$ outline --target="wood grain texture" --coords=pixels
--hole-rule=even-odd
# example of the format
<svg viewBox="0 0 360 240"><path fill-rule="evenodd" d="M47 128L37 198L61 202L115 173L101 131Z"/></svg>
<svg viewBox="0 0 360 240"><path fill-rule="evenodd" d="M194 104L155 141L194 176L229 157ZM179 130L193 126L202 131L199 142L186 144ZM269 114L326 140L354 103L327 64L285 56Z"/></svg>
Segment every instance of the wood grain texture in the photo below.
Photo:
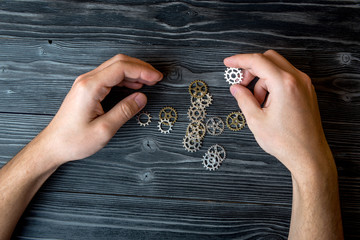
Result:
<svg viewBox="0 0 360 240"><path fill-rule="evenodd" d="M51 120L76 77L92 69L117 53L124 53L148 61L165 74L164 80L155 86L141 89L150 98L146 108L154 117L153 124L141 129L134 120L129 121L114 137L104 149L88 159L65 164L47 181L24 214L13 239L286 239L291 207L291 179L289 173L278 161L261 150L247 127L238 134L227 130L220 137L206 136L203 147L198 153L188 153L181 146L187 123L186 112L190 104L186 86L194 79L206 80L215 103L207 110L209 116L224 116L238 108L223 79L224 66L222 62L225 57L241 52L261 52L270 48L276 49L298 68L311 76L316 89L325 132L338 166L341 202L346 239L358 239L360 235L360 176L360 54L359 1L180 1L0 1L0 165L5 164ZM200 159L208 147L220 142L227 149L228 157L218 172L205 172ZM163 135L157 131L156 123L159 110L166 105L174 106L179 111L179 119L171 135ZM107 109L131 92L125 89L114 89L103 104Z"/></svg>
<svg viewBox="0 0 360 240"><path fill-rule="evenodd" d="M239 2L223 1L198 1L189 0L185 1L68 1L0 1L0 34L5 37L14 38L30 37L35 38L64 39L85 38L94 40L103 39L119 40L137 45L202 46L207 45L212 47L225 46L235 47L241 45L252 46L260 48L266 48L327 49L357 49L359 44L360 36L353 34L360 32L359 23L359 1L319 1L315 3L311 1L243 1Z"/></svg>

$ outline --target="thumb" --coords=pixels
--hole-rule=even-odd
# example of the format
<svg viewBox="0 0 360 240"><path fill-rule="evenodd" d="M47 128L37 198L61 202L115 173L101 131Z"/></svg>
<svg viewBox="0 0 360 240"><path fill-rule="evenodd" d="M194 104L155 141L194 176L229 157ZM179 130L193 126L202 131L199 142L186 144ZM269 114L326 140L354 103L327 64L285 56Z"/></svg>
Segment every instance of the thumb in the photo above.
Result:
<svg viewBox="0 0 360 240"><path fill-rule="evenodd" d="M117 104L109 111L100 117L99 122L104 122L108 129L113 134L123 125L135 115L146 105L147 101L147 97L142 93L137 92L132 94L121 101Z"/></svg>
<svg viewBox="0 0 360 240"><path fill-rule="evenodd" d="M230 86L230 91L231 93L237 101L239 107L245 116L246 119L249 120L257 117L257 116L261 110L261 107L259 103L249 89L241 85L237 84Z"/></svg>

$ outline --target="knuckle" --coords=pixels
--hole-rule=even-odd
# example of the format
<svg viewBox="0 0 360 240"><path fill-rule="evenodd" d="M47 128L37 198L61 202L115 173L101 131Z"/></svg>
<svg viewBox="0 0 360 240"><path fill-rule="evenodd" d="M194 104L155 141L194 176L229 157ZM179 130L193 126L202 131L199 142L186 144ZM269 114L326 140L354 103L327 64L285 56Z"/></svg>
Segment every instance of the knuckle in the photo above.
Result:
<svg viewBox="0 0 360 240"><path fill-rule="evenodd" d="M105 121L102 121L102 122L98 124L97 129L97 134L98 136L102 136L105 140L110 139L113 135L113 131L109 123Z"/></svg>
<svg viewBox="0 0 360 240"><path fill-rule="evenodd" d="M115 60L118 61L123 61L127 59L127 55L123 54L118 54L114 56Z"/></svg>

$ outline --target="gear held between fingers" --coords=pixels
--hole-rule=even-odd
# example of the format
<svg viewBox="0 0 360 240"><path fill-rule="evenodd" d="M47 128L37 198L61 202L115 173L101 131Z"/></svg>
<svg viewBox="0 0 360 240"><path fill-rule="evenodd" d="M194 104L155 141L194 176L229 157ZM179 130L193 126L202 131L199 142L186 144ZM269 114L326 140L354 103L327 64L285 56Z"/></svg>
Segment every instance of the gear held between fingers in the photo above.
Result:
<svg viewBox="0 0 360 240"><path fill-rule="evenodd" d="M225 71L224 75L226 82L228 82L230 85L239 84L242 82L243 78L243 74L241 69L237 68L227 68Z"/></svg>

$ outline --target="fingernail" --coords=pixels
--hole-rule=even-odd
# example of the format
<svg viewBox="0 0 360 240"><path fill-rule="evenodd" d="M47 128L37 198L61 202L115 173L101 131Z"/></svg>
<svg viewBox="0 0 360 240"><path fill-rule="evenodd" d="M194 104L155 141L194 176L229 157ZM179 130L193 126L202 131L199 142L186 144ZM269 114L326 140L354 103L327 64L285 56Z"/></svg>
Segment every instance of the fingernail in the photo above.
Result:
<svg viewBox="0 0 360 240"><path fill-rule="evenodd" d="M231 94L235 97L237 90L238 89L234 86L231 86L230 89Z"/></svg>
<svg viewBox="0 0 360 240"><path fill-rule="evenodd" d="M135 98L136 99L134 99L140 110L141 109L146 105L146 96L144 94L138 93Z"/></svg>

